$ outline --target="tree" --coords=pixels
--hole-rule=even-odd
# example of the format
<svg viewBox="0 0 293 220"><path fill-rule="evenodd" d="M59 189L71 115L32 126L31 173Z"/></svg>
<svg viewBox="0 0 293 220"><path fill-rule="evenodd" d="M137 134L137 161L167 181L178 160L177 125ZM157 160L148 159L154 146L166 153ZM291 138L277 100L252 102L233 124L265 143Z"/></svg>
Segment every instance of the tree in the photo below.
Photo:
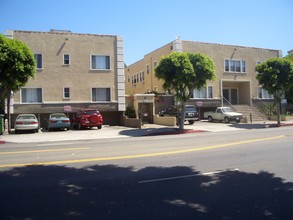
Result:
<svg viewBox="0 0 293 220"><path fill-rule="evenodd" d="M10 39L0 35L0 103L3 104L5 99L7 99L7 107L8 119L10 119L10 100L11 92L15 92L25 85L30 78L35 77L36 65L35 59L33 54L27 46L27 45L17 40Z"/></svg>
<svg viewBox="0 0 293 220"><path fill-rule="evenodd" d="M293 87L293 64L285 58L272 58L258 65L255 68L258 73L256 77L258 80L260 85L270 93L274 96L275 100L277 115L277 122L279 126L281 122L280 117L280 107L281 99L285 94L287 92Z"/></svg>
<svg viewBox="0 0 293 220"><path fill-rule="evenodd" d="M288 102L288 103L293 104L293 87L291 87L287 92L286 90L285 96ZM284 56L284 58L291 62L293 65L293 53L288 54L285 58Z"/></svg>
<svg viewBox="0 0 293 220"><path fill-rule="evenodd" d="M179 129L182 130L184 129L184 120L185 104L189 99L193 93L194 89L200 89L205 85L207 80L214 80L216 76L215 75L215 66L213 61L207 56L203 54L199 53L187 53L173 52L167 56L163 56L155 70L157 78L164 80L163 84L163 88L171 93L173 91L176 101L180 102L181 111L180 124Z"/></svg>

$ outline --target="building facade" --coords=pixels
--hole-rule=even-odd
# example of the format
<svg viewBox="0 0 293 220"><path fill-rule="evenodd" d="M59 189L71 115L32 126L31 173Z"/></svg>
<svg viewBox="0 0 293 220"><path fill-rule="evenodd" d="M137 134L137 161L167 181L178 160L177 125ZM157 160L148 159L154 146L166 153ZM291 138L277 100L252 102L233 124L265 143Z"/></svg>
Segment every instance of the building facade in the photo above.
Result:
<svg viewBox="0 0 293 220"><path fill-rule="evenodd" d="M26 113L36 113L41 119L42 123L46 123L42 120L50 113L57 112L65 112L70 115L77 111L82 109L93 108L98 109L102 114L106 124L119 124L119 120L125 110L125 92L124 59L124 45L123 38L119 36L88 34L77 34L69 31L53 30L48 32L16 31L5 31L5 36L25 42L35 56L37 67L35 79L30 79L26 85L20 91L13 94L12 110L13 114Z"/></svg>
<svg viewBox="0 0 293 220"><path fill-rule="evenodd" d="M170 54L173 51L194 53L199 52L207 55L214 61L216 68L216 81L208 81L206 86L199 90L195 90L192 97L189 102L199 108L202 112L221 105L225 102L235 105L251 105L255 102L261 101L272 100L273 97L260 87L256 78L257 72L254 70L257 64L273 57L282 57L281 51L277 50L238 46L188 41L178 39L144 56L144 58L126 67L125 71L126 77L126 95L142 94L146 93L165 94L162 85L163 81L156 78L154 69L159 62L162 56ZM157 113L161 110L155 107L154 111Z"/></svg>

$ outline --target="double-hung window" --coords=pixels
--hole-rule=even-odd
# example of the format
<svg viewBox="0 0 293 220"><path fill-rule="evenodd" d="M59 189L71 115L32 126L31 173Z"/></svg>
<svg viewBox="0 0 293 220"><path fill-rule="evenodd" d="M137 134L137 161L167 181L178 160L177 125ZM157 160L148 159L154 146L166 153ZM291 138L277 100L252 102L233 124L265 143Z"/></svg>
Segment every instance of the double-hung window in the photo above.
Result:
<svg viewBox="0 0 293 220"><path fill-rule="evenodd" d="M34 54L34 57L36 61L36 68L38 69L42 69L43 67L42 54Z"/></svg>
<svg viewBox="0 0 293 220"><path fill-rule="evenodd" d="M225 66L224 68L225 72L242 73L246 73L246 61L241 60L237 60L225 59L225 63L224 61Z"/></svg>
<svg viewBox="0 0 293 220"><path fill-rule="evenodd" d="M94 70L110 70L110 56L96 55L92 55L91 58L91 69Z"/></svg>
<svg viewBox="0 0 293 220"><path fill-rule="evenodd" d="M272 99L273 97L273 95L271 94L266 90L261 87L258 87L258 98L263 99Z"/></svg>
<svg viewBox="0 0 293 220"><path fill-rule="evenodd" d="M63 95L64 99L70 99L70 88L68 87L64 87L63 91Z"/></svg>
<svg viewBox="0 0 293 220"><path fill-rule="evenodd" d="M63 57L63 65L70 65L70 55L68 54L64 54Z"/></svg>
<svg viewBox="0 0 293 220"><path fill-rule="evenodd" d="M192 98L205 99L209 98L213 98L213 87L211 86L204 86L206 87L202 87L201 89L196 89L194 90Z"/></svg>
<svg viewBox="0 0 293 220"><path fill-rule="evenodd" d="M24 103L42 103L42 88L22 88L21 91L21 102Z"/></svg>
<svg viewBox="0 0 293 220"><path fill-rule="evenodd" d="M111 99L110 88L92 88L92 101L95 102L103 102L107 101L105 102L111 101Z"/></svg>

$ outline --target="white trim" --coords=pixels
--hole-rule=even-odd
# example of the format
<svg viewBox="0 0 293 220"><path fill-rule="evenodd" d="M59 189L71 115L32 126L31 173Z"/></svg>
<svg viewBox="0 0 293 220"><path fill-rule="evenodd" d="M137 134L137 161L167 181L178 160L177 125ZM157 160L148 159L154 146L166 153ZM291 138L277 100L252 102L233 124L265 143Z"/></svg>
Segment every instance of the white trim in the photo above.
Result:
<svg viewBox="0 0 293 220"><path fill-rule="evenodd" d="M110 55L100 54L90 54L90 70L95 71L111 71L111 57ZM92 69L92 56L107 57L109 57L109 69Z"/></svg>
<svg viewBox="0 0 293 220"><path fill-rule="evenodd" d="M70 98L71 100L71 88L69 87L63 87L63 99L69 100ZM69 90L69 97L65 97L65 88L68 88Z"/></svg>
<svg viewBox="0 0 293 220"><path fill-rule="evenodd" d="M91 87L90 93L91 95L91 103L110 103L112 99L112 91L111 87ZM109 96L110 100L108 101L93 101L93 98L92 89L109 89L110 91L110 98Z"/></svg>
<svg viewBox="0 0 293 220"><path fill-rule="evenodd" d="M63 64L64 66L68 66L71 65L71 57L69 53L63 53ZM68 59L69 63L67 64L64 63L65 59L65 55L68 55Z"/></svg>

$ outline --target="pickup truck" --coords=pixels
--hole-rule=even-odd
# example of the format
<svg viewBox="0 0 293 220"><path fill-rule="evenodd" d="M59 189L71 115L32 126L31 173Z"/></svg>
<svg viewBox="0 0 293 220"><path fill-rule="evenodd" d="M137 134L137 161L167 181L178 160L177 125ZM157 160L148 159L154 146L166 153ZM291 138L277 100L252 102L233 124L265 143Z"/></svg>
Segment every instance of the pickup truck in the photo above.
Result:
<svg viewBox="0 0 293 220"><path fill-rule="evenodd" d="M192 105L186 105L185 108L185 121L188 121L190 125L191 124L194 124L194 122L199 120L199 115L197 109ZM159 112L159 114L161 117L168 116L174 116L178 119L179 119L181 111L179 107L178 107L171 106L166 109L162 111Z"/></svg>
<svg viewBox="0 0 293 220"><path fill-rule="evenodd" d="M230 107L217 107L215 111L213 113L212 111L206 112L204 114L204 118L207 118L209 122L213 122L214 120L221 121L225 121L223 122L228 123L231 121L235 121L238 123L239 123L243 116L241 113L234 112Z"/></svg>

